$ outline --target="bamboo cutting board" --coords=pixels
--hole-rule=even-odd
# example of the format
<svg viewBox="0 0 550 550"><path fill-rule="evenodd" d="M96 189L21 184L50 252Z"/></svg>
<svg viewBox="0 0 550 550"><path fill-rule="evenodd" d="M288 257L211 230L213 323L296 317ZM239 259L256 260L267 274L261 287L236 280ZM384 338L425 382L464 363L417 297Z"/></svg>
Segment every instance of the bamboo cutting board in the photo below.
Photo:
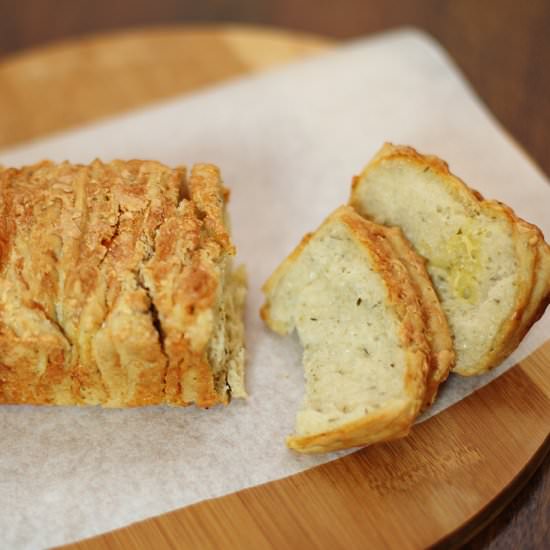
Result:
<svg viewBox="0 0 550 550"><path fill-rule="evenodd" d="M546 455L550 438L550 341L530 357L478 392L414 429L406 439L366 449L297 475L210 501L207 501L69 546L82 549L143 548L258 548L420 548L440 543L451 547L465 542L508 503ZM187 29L173 28L89 38L15 56L0 64L0 146L6 146L102 118L232 77L295 59L331 47L328 41L296 34L236 27L200 28ZM65 102L58 101L59 97L71 98Z"/></svg>

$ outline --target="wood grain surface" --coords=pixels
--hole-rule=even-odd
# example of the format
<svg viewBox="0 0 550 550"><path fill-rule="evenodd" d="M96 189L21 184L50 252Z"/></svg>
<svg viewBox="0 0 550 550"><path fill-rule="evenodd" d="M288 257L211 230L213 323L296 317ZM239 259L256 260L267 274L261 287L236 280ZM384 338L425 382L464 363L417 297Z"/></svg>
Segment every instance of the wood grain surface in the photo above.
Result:
<svg viewBox="0 0 550 550"><path fill-rule="evenodd" d="M340 39L363 35L405 25L415 25L434 35L449 52L483 99L508 130L542 167L546 173L550 173L550 156L548 150L550 119L550 29L550 2L546 0L389 0L341 0L337 2L322 2L309 0L170 0L0 0L0 56L49 42L101 31L132 27L213 22L262 24Z"/></svg>
<svg viewBox="0 0 550 550"><path fill-rule="evenodd" d="M410 436L401 440L371 447L291 477L188 507L97 537L64 547L82 550L125 548L189 549L198 548L226 549L237 548L271 549L278 548L424 548L436 544L442 548L457 547L489 521L515 496L518 488L541 463L549 443L550 383L547 375L550 347L549 343L529 358L487 386L435 417L414 428Z"/></svg>
<svg viewBox="0 0 550 550"><path fill-rule="evenodd" d="M219 82L229 78L321 51L329 46L329 40L290 34L284 31L245 30L237 25L222 30L205 27L182 29L166 28L144 32L137 31L116 34L116 38L108 36L93 36L15 55L0 62L0 147L14 144L140 107L144 105Z"/></svg>
<svg viewBox="0 0 550 550"><path fill-rule="evenodd" d="M467 400L415 429L412 438L362 451L337 462L283 480L181 510L74 546L82 548L162 547L177 548L250 546L256 548L298 546L356 547L368 544L419 547L438 541L445 546L461 544L505 506L544 457L548 445L550 402L548 367L550 351L548 344L540 353ZM0 145L7 145L94 120L231 77L325 49L331 42L303 35L229 27L185 30L175 28L79 40L6 58L0 65ZM470 543L470 547L546 548L549 544L548 459L529 489ZM471 422L479 433L487 437L472 438ZM489 476L479 475L489 467Z"/></svg>

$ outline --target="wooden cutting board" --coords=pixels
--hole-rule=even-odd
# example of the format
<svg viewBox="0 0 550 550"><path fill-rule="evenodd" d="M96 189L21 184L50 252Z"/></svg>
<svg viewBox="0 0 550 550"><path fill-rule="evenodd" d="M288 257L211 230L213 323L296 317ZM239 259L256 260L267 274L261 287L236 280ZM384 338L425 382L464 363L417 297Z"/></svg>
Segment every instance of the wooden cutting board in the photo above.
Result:
<svg viewBox="0 0 550 550"><path fill-rule="evenodd" d="M485 388L416 428L407 439L369 448L300 474L165 514L67 547L84 549L119 548L356 548L420 548L440 543L446 547L462 544L501 510L509 502L541 462L550 446L550 341L530 357ZM0 62L0 146L6 146L95 120L237 76L310 55L331 47L330 41L303 35L230 26L202 28L167 28L88 38L21 54Z"/></svg>

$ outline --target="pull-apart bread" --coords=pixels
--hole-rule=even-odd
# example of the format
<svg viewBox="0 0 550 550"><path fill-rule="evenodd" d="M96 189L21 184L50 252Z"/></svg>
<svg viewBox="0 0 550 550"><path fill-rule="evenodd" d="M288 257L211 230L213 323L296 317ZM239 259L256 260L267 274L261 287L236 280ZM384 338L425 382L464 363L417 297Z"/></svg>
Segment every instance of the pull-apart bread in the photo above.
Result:
<svg viewBox="0 0 550 550"><path fill-rule="evenodd" d="M266 300L261 313L269 328L282 335L296 330L304 349L303 361L306 379L306 396L296 421L296 434L288 438L287 445L301 452L323 452L373 443L406 435L423 406L432 401L439 383L445 379L453 361L452 343L448 327L422 262L397 229L391 230L367 221L348 207L341 207L329 216L315 233L306 235L300 244L278 268L264 286Z"/></svg>
<svg viewBox="0 0 550 550"><path fill-rule="evenodd" d="M474 375L482 373L497 365L514 350L530 327L542 314L550 299L550 249L539 229L517 217L511 209L502 203L486 200L450 172L446 163L433 156L423 156L410 147L397 147L387 143L353 182L350 204L362 215L378 223L400 228L419 254L427 260L427 267L454 335L456 362L454 371L462 375Z"/></svg>
<svg viewBox="0 0 550 550"><path fill-rule="evenodd" d="M132 160L85 165L42 163L20 169L0 170L0 403L20 403L124 407L165 403L206 407L245 395L242 313L245 290L244 273L232 270L231 259L234 253L224 213L228 195L215 166L195 165L188 179L184 168L171 169L157 162Z"/></svg>

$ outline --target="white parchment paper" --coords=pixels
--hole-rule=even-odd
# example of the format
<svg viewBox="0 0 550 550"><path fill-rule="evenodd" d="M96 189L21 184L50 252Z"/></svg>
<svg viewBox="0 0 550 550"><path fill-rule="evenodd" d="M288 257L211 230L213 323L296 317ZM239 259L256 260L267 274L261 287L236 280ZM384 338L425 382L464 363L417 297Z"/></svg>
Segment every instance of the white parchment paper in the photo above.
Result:
<svg viewBox="0 0 550 550"><path fill-rule="evenodd" d="M303 389L300 348L295 338L277 338L263 327L257 315L261 300L259 286L307 230L314 229L330 211L347 200L351 176L359 171L385 140L409 145L449 160L452 170L489 197L510 203L520 215L550 233L550 187L541 173L511 141L471 91L447 57L431 39L415 31L403 31L353 43L325 55L112 120L0 154L0 164L18 165L46 158L87 162L95 158L153 158L172 165L204 161L217 163L232 191L231 215L240 260L248 265L250 291L246 315L249 401L207 411L159 407L136 410L111 410L17 406L0 406L0 548L33 548L54 545L89 536L185 505L286 476L336 458L338 454L316 457L300 456L285 449L284 436L290 432ZM511 358L490 375L471 379L451 377L433 410L440 411L485 384L543 343L550 333L550 315L546 314Z"/></svg>

